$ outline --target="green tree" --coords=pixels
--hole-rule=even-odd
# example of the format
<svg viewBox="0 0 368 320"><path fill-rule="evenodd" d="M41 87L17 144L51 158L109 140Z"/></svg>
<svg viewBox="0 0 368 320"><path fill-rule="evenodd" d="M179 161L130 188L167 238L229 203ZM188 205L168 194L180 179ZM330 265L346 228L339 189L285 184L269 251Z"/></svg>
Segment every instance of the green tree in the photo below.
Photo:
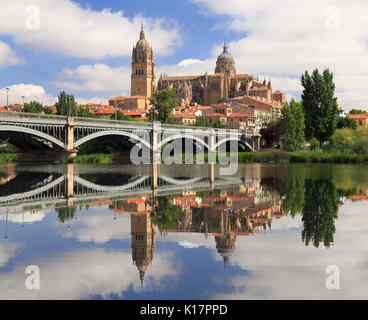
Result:
<svg viewBox="0 0 368 320"><path fill-rule="evenodd" d="M221 119L216 119L214 123L214 128L218 128L222 129L220 128L225 128L225 125L219 120Z"/></svg>
<svg viewBox="0 0 368 320"><path fill-rule="evenodd" d="M322 143L328 141L335 131L337 123L338 108L337 99L334 95L335 87L333 80L333 74L327 69L325 69L322 76L316 68L310 76L307 70L302 76L301 81L302 85L304 88L302 96L302 103L304 108L305 118L305 135L308 140L312 139L314 137Z"/></svg>
<svg viewBox="0 0 368 320"><path fill-rule="evenodd" d="M53 108L49 107L45 107L44 109L44 113L47 114L53 114L54 110Z"/></svg>
<svg viewBox="0 0 368 320"><path fill-rule="evenodd" d="M320 151L320 143L316 138L312 138L314 139L311 139L309 143L310 143L310 150L313 151Z"/></svg>
<svg viewBox="0 0 368 320"><path fill-rule="evenodd" d="M355 109L351 109L349 113L350 114L352 115L357 114L362 114L366 113L366 111Z"/></svg>
<svg viewBox="0 0 368 320"><path fill-rule="evenodd" d="M178 212L178 208L176 208L170 204L170 199L168 196L158 197L157 204L158 202L157 208L152 214L151 212L152 222L155 224L161 229L176 229L177 227Z"/></svg>
<svg viewBox="0 0 368 320"><path fill-rule="evenodd" d="M282 115L280 121L280 129L282 140L283 149L287 151L294 151L302 149L305 140L304 137L304 128L305 130L304 121L304 115L302 103L296 102L293 98L290 103L291 104L285 103L282 109Z"/></svg>
<svg viewBox="0 0 368 320"><path fill-rule="evenodd" d="M120 110L117 110L116 113L116 120L129 121L133 121L133 118L132 117L128 115L124 115ZM115 120L115 114L112 114L110 117L110 119Z"/></svg>
<svg viewBox="0 0 368 320"><path fill-rule="evenodd" d="M75 116L77 113L77 108L74 96L72 94L68 94L64 92L61 92L58 97L58 101L55 105L57 112L58 115L71 116Z"/></svg>
<svg viewBox="0 0 368 320"><path fill-rule="evenodd" d="M285 213L289 214L293 217L298 214L302 213L304 206L305 198L305 187L304 183L305 175L304 165L295 164L290 166L287 170L281 170L281 178L280 195L282 199L282 208Z"/></svg>
<svg viewBox="0 0 368 320"><path fill-rule="evenodd" d="M346 117L339 117L337 123L337 129L348 128L355 130L357 129L357 125L356 121L350 118Z"/></svg>
<svg viewBox="0 0 368 320"><path fill-rule="evenodd" d="M69 207L59 208L56 210L58 213L58 220L63 223L67 222L65 221L69 221L73 220L76 212L77 208L76 206L67 206Z"/></svg>
<svg viewBox="0 0 368 320"><path fill-rule="evenodd" d="M80 117L94 118L96 117L90 110L88 106L78 106L77 109L77 116Z"/></svg>
<svg viewBox="0 0 368 320"><path fill-rule="evenodd" d="M168 89L160 90L156 91L151 97L150 102L152 105L152 113L154 112L156 114L154 118L155 121L159 121L163 123L167 123L167 121L173 108L178 106L178 100L176 96L176 88L166 88ZM152 114L150 117L152 118Z"/></svg>
<svg viewBox="0 0 368 320"><path fill-rule="evenodd" d="M28 103L25 103L23 107L23 111L26 113L36 113L38 114L42 112L43 110L43 105L40 103L36 101L32 101Z"/></svg>
<svg viewBox="0 0 368 320"><path fill-rule="evenodd" d="M196 126L203 127L209 127L211 126L209 121L203 116L200 116L197 120Z"/></svg>
<svg viewBox="0 0 368 320"><path fill-rule="evenodd" d="M227 98L221 98L218 102L218 104L224 103L228 103L230 100Z"/></svg>
<svg viewBox="0 0 368 320"><path fill-rule="evenodd" d="M302 214L302 219L304 227L302 234L302 239L308 247L310 241L317 249L322 241L327 248L333 243L333 235L336 230L334 220L338 218L337 214L338 210L338 196L336 188L330 181L324 180L305 180L305 186L306 190L305 195L305 202Z"/></svg>

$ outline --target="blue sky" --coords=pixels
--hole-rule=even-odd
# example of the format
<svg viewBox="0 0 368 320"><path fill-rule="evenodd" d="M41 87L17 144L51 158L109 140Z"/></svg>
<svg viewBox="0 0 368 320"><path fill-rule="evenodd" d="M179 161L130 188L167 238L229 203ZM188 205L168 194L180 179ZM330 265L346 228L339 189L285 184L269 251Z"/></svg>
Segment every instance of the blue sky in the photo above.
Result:
<svg viewBox="0 0 368 320"><path fill-rule="evenodd" d="M138 40L141 20L144 20L146 36L154 51L158 75L163 72L173 75L195 74L214 71L216 58L224 41L229 42L229 49L235 59L237 72L258 75L272 80L274 90L280 89L289 97L301 98L300 75L306 70L329 68L335 73L336 91L341 106L348 110L352 107L365 108L365 96L368 89L368 54L366 30L368 24L363 13L368 11L368 4L362 0L355 0L348 3L338 0L333 3L326 0L313 0L295 5L295 0L274 0L272 7L267 0L261 0L256 3L246 0L189 0L125 1L109 0L105 1L59 0L3 0L0 5L0 106L6 103L6 87L10 87L9 98L10 103L22 102L21 96L25 95L27 100L36 99L49 104L53 103L58 93L63 90L73 93L80 102L99 102L106 103L109 98L118 95L130 95L130 61L133 44Z"/></svg>

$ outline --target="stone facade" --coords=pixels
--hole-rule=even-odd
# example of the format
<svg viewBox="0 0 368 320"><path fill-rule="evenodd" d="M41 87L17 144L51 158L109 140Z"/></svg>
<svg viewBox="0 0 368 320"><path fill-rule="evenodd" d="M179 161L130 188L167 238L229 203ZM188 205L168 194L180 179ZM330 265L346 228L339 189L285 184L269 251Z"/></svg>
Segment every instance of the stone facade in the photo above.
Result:
<svg viewBox="0 0 368 320"><path fill-rule="evenodd" d="M156 89L156 66L153 55L153 51L148 42L145 38L145 34L143 28L143 23L142 28L140 34L140 38L137 43L135 47L133 47L132 60L131 91L131 96L143 96L149 98L151 97L152 93L154 93Z"/></svg>
<svg viewBox="0 0 368 320"><path fill-rule="evenodd" d="M286 102L281 100L285 98L283 93L273 95L270 81L266 85L266 80L262 83L257 78L247 74L236 74L235 61L229 52L226 44L224 44L223 52L219 55L216 63L215 74L211 75L208 74L196 76L186 76L170 77L166 75L161 75L158 82L158 90L169 88L176 88L180 106L186 106L193 102L203 105L211 105L216 104L221 100L226 99L230 99L241 96L257 96L265 98L270 102L275 102L274 98L279 99L281 103Z"/></svg>

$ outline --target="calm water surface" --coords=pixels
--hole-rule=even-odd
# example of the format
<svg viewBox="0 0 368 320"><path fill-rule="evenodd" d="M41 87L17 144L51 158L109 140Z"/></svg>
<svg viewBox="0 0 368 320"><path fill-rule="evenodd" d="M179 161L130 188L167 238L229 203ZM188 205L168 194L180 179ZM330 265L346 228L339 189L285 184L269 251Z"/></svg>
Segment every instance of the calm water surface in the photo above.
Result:
<svg viewBox="0 0 368 320"><path fill-rule="evenodd" d="M303 164L291 165L252 164L240 166L235 176L222 176L217 166L204 165L192 166L133 166L129 165L89 166L64 165L0 166L0 299L316 299L367 299L368 292L368 166ZM25 285L27 277L26 268L31 265L37 266L40 271L40 290L28 290ZM326 268L332 265L339 270L339 290L326 289Z"/></svg>

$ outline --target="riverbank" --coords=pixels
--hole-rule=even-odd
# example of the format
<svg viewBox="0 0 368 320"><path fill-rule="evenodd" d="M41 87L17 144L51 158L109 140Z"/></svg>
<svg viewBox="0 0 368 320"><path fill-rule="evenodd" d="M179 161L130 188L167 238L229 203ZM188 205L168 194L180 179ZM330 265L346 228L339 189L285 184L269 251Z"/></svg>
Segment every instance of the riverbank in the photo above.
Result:
<svg viewBox="0 0 368 320"><path fill-rule="evenodd" d="M80 155L70 159L66 159L62 162L64 163L68 163L87 164L110 164L112 163L112 159L111 154L89 154L87 155Z"/></svg>
<svg viewBox="0 0 368 320"><path fill-rule="evenodd" d="M262 152L238 153L239 163L308 163L368 163L368 154L361 155L357 154L352 154L337 152L287 152L280 151L276 152Z"/></svg>
<svg viewBox="0 0 368 320"><path fill-rule="evenodd" d="M0 153L0 164L8 164L15 163L16 161L16 154L14 153Z"/></svg>
<svg viewBox="0 0 368 320"><path fill-rule="evenodd" d="M241 163L368 163L368 154L358 155L360 154L352 154L336 152L294 152L272 151L267 152L244 152L238 153L238 162ZM66 159L61 162L63 163L92 164L112 164L112 159L111 154L91 154L87 155L81 155L71 159ZM16 154L0 153L0 164L7 164L16 163ZM204 154L204 162L208 163L208 154ZM182 156L183 162L185 164L185 155ZM219 158L217 154L217 163ZM196 162L194 158L193 160L194 164ZM226 157L230 157L228 153Z"/></svg>

